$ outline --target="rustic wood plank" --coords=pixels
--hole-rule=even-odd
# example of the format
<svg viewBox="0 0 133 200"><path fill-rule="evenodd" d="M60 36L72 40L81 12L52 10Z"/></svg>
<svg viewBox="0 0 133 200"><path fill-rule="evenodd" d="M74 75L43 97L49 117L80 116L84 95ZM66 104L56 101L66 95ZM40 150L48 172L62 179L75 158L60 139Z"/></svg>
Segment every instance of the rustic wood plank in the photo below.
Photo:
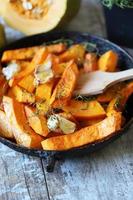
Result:
<svg viewBox="0 0 133 200"><path fill-rule="evenodd" d="M87 200L113 200L111 199L120 200L118 199L125 200L132 200L133 192L133 183L132 185L133 177L133 143L132 131L133 125L129 132L121 138L116 141L103 149L89 155L84 156L79 158L69 158L64 161L66 162L61 162L56 165L54 173L47 173L46 171L46 176L48 188L51 200L82 200L80 199ZM44 166L45 168L45 161L43 161Z"/></svg>
<svg viewBox="0 0 133 200"><path fill-rule="evenodd" d="M0 144L0 200L39 200L43 199L48 200L47 193L47 191L45 179L43 172L43 171L40 158L37 158L25 155L22 154L10 149L2 144Z"/></svg>

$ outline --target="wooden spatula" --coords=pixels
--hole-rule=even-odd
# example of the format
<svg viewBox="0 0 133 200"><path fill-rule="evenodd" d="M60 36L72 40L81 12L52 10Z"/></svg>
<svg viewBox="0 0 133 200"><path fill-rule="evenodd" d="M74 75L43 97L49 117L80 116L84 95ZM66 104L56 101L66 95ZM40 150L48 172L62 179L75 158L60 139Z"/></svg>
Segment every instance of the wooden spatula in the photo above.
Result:
<svg viewBox="0 0 133 200"><path fill-rule="evenodd" d="M87 96L99 94L104 92L107 88L108 87L116 83L131 79L133 79L133 69L128 69L130 70L127 70L119 72L112 72L114 73L98 71L87 73L83 73L85 74L80 75L76 88L74 92L74 95L78 95Z"/></svg>

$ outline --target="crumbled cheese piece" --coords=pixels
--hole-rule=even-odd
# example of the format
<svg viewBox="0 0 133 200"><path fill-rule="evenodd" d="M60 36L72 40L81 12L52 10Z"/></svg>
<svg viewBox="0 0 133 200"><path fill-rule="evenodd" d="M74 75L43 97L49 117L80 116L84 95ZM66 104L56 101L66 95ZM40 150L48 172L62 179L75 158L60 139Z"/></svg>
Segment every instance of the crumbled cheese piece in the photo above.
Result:
<svg viewBox="0 0 133 200"><path fill-rule="evenodd" d="M41 84L44 83L48 82L51 78L53 78L54 75L52 69L52 62L51 57L46 57L48 58L44 61L45 62L36 68L38 69L36 69L34 74L35 78L34 82L38 85L40 82Z"/></svg>
<svg viewBox="0 0 133 200"><path fill-rule="evenodd" d="M55 115L51 115L48 120L47 123L49 130L57 132L58 131L60 131L64 133L65 134L73 133L76 129L76 124L65 118L60 116L61 115L56 114Z"/></svg>
<svg viewBox="0 0 133 200"><path fill-rule="evenodd" d="M6 80L10 80L16 73L20 71L20 67L17 63L13 62L11 63L9 63L6 67L2 69L2 72L6 78Z"/></svg>
<svg viewBox="0 0 133 200"><path fill-rule="evenodd" d="M59 124L59 121L57 115L52 115L48 118L47 123L47 125L49 130L54 131L58 128Z"/></svg>
<svg viewBox="0 0 133 200"><path fill-rule="evenodd" d="M23 0L22 5L25 10L32 10L33 7L31 2L25 1L24 2Z"/></svg>

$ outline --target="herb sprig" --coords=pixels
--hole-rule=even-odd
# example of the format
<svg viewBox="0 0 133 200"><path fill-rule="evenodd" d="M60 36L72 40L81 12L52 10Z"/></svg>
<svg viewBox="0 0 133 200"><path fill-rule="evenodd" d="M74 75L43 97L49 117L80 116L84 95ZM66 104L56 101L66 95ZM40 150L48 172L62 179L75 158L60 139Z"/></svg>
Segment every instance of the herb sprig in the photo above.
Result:
<svg viewBox="0 0 133 200"><path fill-rule="evenodd" d="M46 46L44 45L56 44L61 43L65 43L67 46L68 47L72 46L74 43L74 41L70 39L60 38L62 39L52 40L54 41L44 42L42 45Z"/></svg>
<svg viewBox="0 0 133 200"><path fill-rule="evenodd" d="M90 53L96 53L97 57L99 55L100 57L99 49L97 48L97 44L90 42L82 42L82 43L85 47L86 51Z"/></svg>
<svg viewBox="0 0 133 200"><path fill-rule="evenodd" d="M73 40L69 39L68 39L63 38L59 39L47 42L42 43L43 47L44 46L52 44L65 43L66 44L68 48L74 44L76 44ZM84 46L86 50L86 51L91 53L92 52L97 53L95 54L99 55L99 49L98 49L96 44L91 42L82 42L78 44L80 44L84 45Z"/></svg>
<svg viewBox="0 0 133 200"><path fill-rule="evenodd" d="M101 0L103 4L104 5L111 9L111 8L115 5L122 8L133 8L133 1L131 0Z"/></svg>
<svg viewBox="0 0 133 200"><path fill-rule="evenodd" d="M88 97L80 95L76 95L78 96L75 96L75 100L84 101L84 102L88 102L96 99L96 97L94 96Z"/></svg>

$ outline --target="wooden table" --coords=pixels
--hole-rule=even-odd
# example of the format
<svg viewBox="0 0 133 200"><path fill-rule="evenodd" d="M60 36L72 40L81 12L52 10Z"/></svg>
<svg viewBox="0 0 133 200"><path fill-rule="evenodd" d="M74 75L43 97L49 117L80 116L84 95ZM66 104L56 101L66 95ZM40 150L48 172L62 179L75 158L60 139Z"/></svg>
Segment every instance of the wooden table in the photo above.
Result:
<svg viewBox="0 0 133 200"><path fill-rule="evenodd" d="M16 152L1 144L0 145L0 200L132 200L133 198L133 137L132 135L133 125L128 132L118 140L101 150L90 155L85 155L81 158L73 158L58 162L53 173L47 173L45 169L45 160L29 156ZM73 30L88 31L94 34L105 36L105 30L103 14L100 5L93 0L83 0L82 3L81 9L77 17L73 20L68 29ZM22 34L5 26L8 40L13 40L23 36Z"/></svg>

